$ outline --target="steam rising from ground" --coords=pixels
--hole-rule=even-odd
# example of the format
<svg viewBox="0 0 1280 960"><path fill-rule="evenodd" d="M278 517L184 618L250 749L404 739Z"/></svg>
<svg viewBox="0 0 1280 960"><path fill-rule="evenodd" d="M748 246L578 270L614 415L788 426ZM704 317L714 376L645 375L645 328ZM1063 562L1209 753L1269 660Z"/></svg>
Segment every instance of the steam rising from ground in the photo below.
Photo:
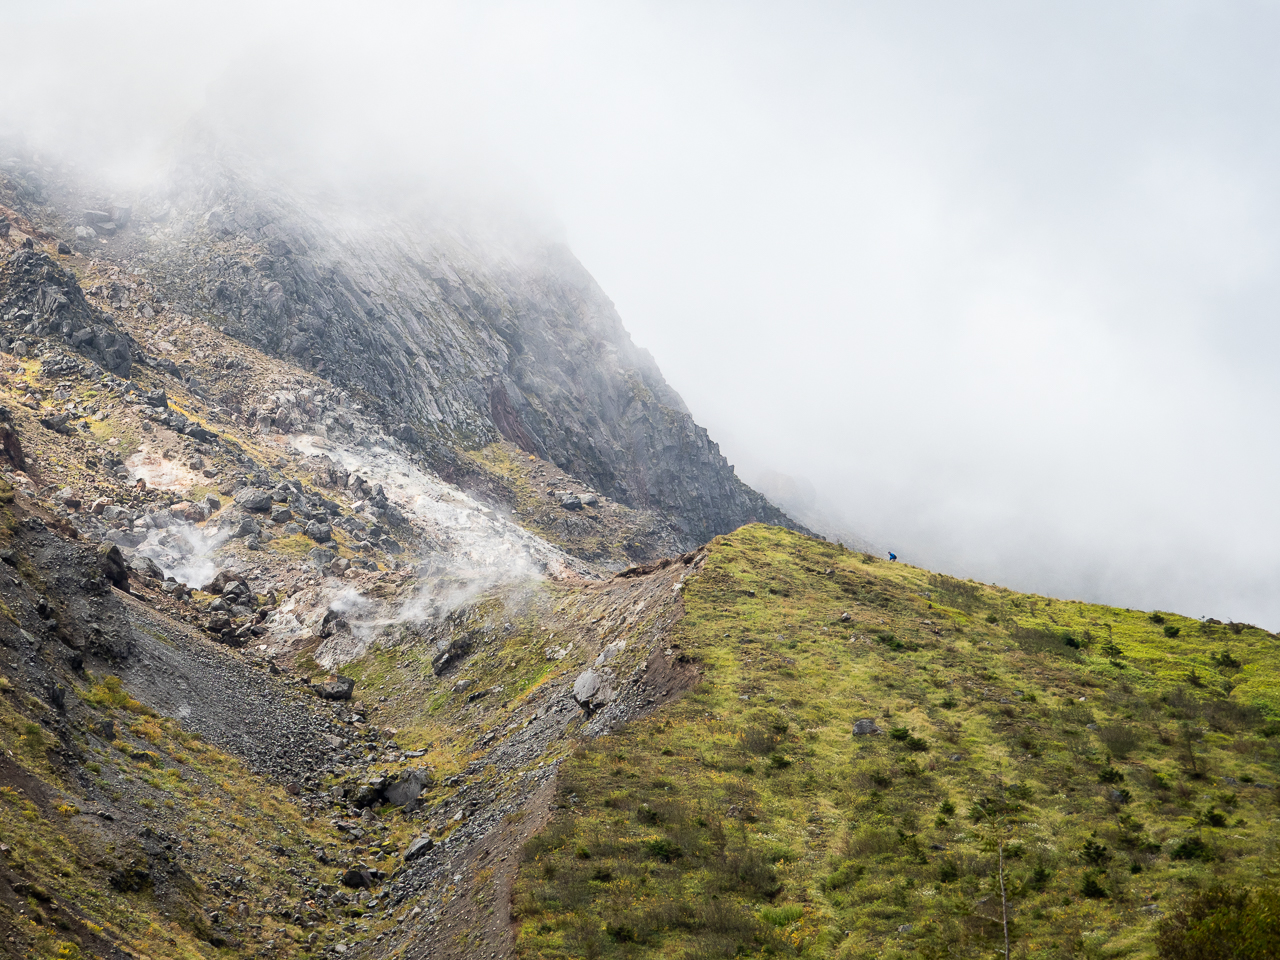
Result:
<svg viewBox="0 0 1280 960"><path fill-rule="evenodd" d="M152 530L136 549L137 553L154 561L167 576L194 587L200 587L212 582L220 567L214 560L214 552L229 539L229 531L219 529L208 532L186 521L174 520L165 528Z"/></svg>
<svg viewBox="0 0 1280 960"><path fill-rule="evenodd" d="M308 456L325 455L340 463L345 470L374 486L381 485L389 502L400 510L421 539L409 546L415 551L418 586L412 596L389 609L349 589L331 598L326 606L343 616L350 628L350 636L334 634L315 653L316 661L327 666L360 655L380 631L399 625L437 621L483 596L499 593L514 603L519 594L543 578L593 577L588 567L453 486L424 471L393 450L376 444L366 447L335 444L308 434L290 438L295 449Z"/></svg>

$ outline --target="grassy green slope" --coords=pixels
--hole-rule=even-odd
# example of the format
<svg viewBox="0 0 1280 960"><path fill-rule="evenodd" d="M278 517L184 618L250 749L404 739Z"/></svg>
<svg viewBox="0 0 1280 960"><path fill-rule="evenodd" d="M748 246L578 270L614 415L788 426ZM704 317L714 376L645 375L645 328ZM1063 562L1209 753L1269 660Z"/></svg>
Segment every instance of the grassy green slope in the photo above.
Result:
<svg viewBox="0 0 1280 960"><path fill-rule="evenodd" d="M997 842L1003 842L1013 956L1151 957L1154 922L1172 899L1220 878L1254 885L1276 874L1278 781L1280 642L1262 630L1026 595L869 558L776 528L752 525L714 542L704 571L685 584L685 608L674 642L705 665L704 683L661 713L578 750L561 768L559 814L527 848L515 896L521 956L704 956L977 957L1003 952ZM884 733L854 737L852 723L873 717Z"/></svg>

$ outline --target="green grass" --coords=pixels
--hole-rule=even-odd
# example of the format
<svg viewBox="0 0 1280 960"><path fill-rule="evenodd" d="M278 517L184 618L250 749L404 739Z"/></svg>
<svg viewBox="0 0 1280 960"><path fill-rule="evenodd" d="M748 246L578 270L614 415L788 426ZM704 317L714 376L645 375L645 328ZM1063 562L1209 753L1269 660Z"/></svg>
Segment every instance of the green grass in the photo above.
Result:
<svg viewBox="0 0 1280 960"><path fill-rule="evenodd" d="M1163 625L1142 612L1031 596L869 559L777 528L750 526L714 542L704 569L684 585L685 614L671 638L706 671L699 687L658 714L576 751L561 767L557 816L526 850L516 890L520 954L525 957L774 955L862 957L989 956L1001 940L997 844L1003 842L1015 951L1047 957L1152 957L1156 905L1219 880L1258 885L1277 868L1277 792L1248 784L1280 782L1276 638L1258 629L1209 624L1165 613ZM884 735L852 736L853 722L873 717Z"/></svg>

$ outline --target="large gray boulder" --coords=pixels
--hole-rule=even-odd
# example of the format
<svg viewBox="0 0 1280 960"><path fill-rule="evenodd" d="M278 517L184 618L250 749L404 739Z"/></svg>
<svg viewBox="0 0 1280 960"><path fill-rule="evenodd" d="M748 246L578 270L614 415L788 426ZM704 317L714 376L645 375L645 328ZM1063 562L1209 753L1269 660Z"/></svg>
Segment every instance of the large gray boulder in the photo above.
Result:
<svg viewBox="0 0 1280 960"><path fill-rule="evenodd" d="M140 554L134 556L129 562L130 569L141 576L155 580L164 580L165 576L162 569L152 558Z"/></svg>
<svg viewBox="0 0 1280 960"><path fill-rule="evenodd" d="M307 523L305 530L306 535L313 540L319 543L325 543L332 540L332 530L330 524L318 522L313 520Z"/></svg>
<svg viewBox="0 0 1280 960"><path fill-rule="evenodd" d="M106 540L97 547L96 556L99 571L117 588L127 591L129 579L128 569L118 544Z"/></svg>
<svg viewBox="0 0 1280 960"><path fill-rule="evenodd" d="M261 527L251 517L244 517L236 527L231 535L231 539L240 539L250 537L258 537L261 533Z"/></svg>
<svg viewBox="0 0 1280 960"><path fill-rule="evenodd" d="M398 806L403 806L417 799L433 781L429 770L422 768L412 768L401 772L398 777L389 781L383 788L383 795L386 802Z"/></svg>
<svg viewBox="0 0 1280 960"><path fill-rule="evenodd" d="M253 512L268 512L272 506L271 492L252 487L246 487L235 494L234 499L235 503L245 510Z"/></svg>
<svg viewBox="0 0 1280 960"><path fill-rule="evenodd" d="M589 717L607 705L613 699L613 691L605 675L593 669L587 669L575 681L572 694L575 701Z"/></svg>
<svg viewBox="0 0 1280 960"><path fill-rule="evenodd" d="M411 842L404 855L405 862L411 862L421 857L431 850L434 846L434 842L431 837L425 835L421 835Z"/></svg>
<svg viewBox="0 0 1280 960"><path fill-rule="evenodd" d="M323 699L334 700L350 700L356 683L353 679L339 676L332 676L326 680L311 684L311 689Z"/></svg>
<svg viewBox="0 0 1280 960"><path fill-rule="evenodd" d="M872 719L859 719L853 725L853 735L870 735L879 734L883 732L875 723Z"/></svg>

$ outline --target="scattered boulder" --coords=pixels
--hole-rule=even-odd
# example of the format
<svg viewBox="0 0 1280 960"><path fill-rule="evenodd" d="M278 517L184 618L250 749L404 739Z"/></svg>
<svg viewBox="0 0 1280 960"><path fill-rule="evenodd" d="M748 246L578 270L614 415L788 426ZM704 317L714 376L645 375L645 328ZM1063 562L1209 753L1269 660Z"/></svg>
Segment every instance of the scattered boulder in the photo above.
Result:
<svg viewBox="0 0 1280 960"><path fill-rule="evenodd" d="M271 522L279 524L289 523L293 516L292 511L286 506L275 506L271 512Z"/></svg>
<svg viewBox="0 0 1280 960"><path fill-rule="evenodd" d="M251 517L244 517L231 534L231 539L239 539L252 537L257 538L261 533L261 528Z"/></svg>
<svg viewBox="0 0 1280 960"><path fill-rule="evenodd" d="M355 684L354 679L333 675L326 680L311 684L310 688L321 698L329 700L347 700L351 699Z"/></svg>
<svg viewBox="0 0 1280 960"><path fill-rule="evenodd" d="M317 565L322 567L332 563L337 558L337 554L332 550L322 547L317 546L309 551L308 555L309 559Z"/></svg>
<svg viewBox="0 0 1280 960"><path fill-rule="evenodd" d="M313 520L307 523L305 530L306 535L319 543L325 543L332 540L332 530L330 524L318 522Z"/></svg>
<svg viewBox="0 0 1280 960"><path fill-rule="evenodd" d="M246 593L249 592L248 581L243 575L230 570L223 569L209 583L201 588L205 592L216 595L221 595L227 588L229 584L237 583L243 586Z"/></svg>
<svg viewBox="0 0 1280 960"><path fill-rule="evenodd" d="M165 576L162 569L152 558L140 554L134 556L129 562L130 569L141 577L154 580L164 580Z"/></svg>
<svg viewBox="0 0 1280 960"><path fill-rule="evenodd" d="M575 494L570 493L562 496L559 504L564 508L570 510L580 510L583 505L581 498Z"/></svg>
<svg viewBox="0 0 1280 960"><path fill-rule="evenodd" d="M73 433L72 429L68 424L70 417L66 412L59 414L39 418L38 422L47 429L54 432L66 435L70 435Z"/></svg>
<svg viewBox="0 0 1280 960"><path fill-rule="evenodd" d="M853 735L873 735L883 733L882 729L878 727L872 719L859 719L853 725Z"/></svg>
<svg viewBox="0 0 1280 960"><path fill-rule="evenodd" d="M363 867L353 867L342 873L341 882L344 886L353 889L367 889L374 887L374 881L370 871Z"/></svg>
<svg viewBox="0 0 1280 960"><path fill-rule="evenodd" d="M411 862L421 857L433 849L435 843L430 836L422 835L412 841L404 854L404 861Z"/></svg>
<svg viewBox="0 0 1280 960"><path fill-rule="evenodd" d="M572 696L584 712L589 717L607 705L613 699L613 692L605 676L593 669L588 669L576 679L573 687Z"/></svg>
<svg viewBox="0 0 1280 960"><path fill-rule="evenodd" d="M97 566L101 573L115 586L123 590L128 590L128 570L123 556L117 544L107 541L98 546L96 554Z"/></svg>
<svg viewBox="0 0 1280 960"><path fill-rule="evenodd" d="M0 455L9 465L18 470L25 471L27 467L25 456L21 446L20 439L12 421L12 415L8 408L0 406Z"/></svg>
<svg viewBox="0 0 1280 960"><path fill-rule="evenodd" d="M141 399L149 406L159 409L167 409L169 404L166 391L162 388L157 388L141 394Z"/></svg>
<svg viewBox="0 0 1280 960"><path fill-rule="evenodd" d="M399 806L405 805L417 799L433 782L430 771L425 768L412 768L401 772L396 779L392 780L384 787L383 794L386 802Z"/></svg>
<svg viewBox="0 0 1280 960"><path fill-rule="evenodd" d="M268 512L272 506L272 499L270 491L263 490L253 487L246 487L235 494L234 499L235 503L247 511L254 512Z"/></svg>
<svg viewBox="0 0 1280 960"><path fill-rule="evenodd" d="M597 667L603 666L619 654L625 649L626 644L625 640L619 639L605 646L596 658L593 665Z"/></svg>

